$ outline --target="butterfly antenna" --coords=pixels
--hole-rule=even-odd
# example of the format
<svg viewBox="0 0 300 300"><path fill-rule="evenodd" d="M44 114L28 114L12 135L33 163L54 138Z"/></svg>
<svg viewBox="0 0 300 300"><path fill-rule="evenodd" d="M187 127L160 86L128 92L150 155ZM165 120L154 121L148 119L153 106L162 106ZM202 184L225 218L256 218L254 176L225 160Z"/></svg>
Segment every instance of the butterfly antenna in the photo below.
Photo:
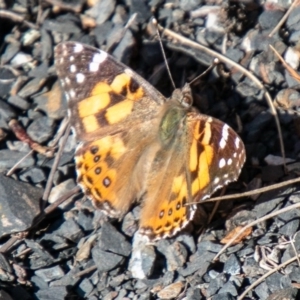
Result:
<svg viewBox="0 0 300 300"><path fill-rule="evenodd" d="M189 84L190 85L191 85L196 81L203 76L204 76L209 72L217 65L219 64L219 60L216 58L215 58L212 64L202 73L193 79Z"/></svg>
<svg viewBox="0 0 300 300"><path fill-rule="evenodd" d="M155 27L157 36L158 36L159 43L161 48L162 54L164 58L165 63L169 77L171 81L173 88L176 89L176 87L172 76L170 70L163 46L162 41L158 28L157 24L157 20L154 18L152 18L152 23Z"/></svg>

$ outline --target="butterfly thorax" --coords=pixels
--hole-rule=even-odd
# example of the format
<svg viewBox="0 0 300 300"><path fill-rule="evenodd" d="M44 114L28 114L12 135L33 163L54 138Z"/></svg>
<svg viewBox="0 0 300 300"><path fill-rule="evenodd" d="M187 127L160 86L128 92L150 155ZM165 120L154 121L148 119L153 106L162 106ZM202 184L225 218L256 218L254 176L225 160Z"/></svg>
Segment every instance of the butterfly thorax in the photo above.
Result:
<svg viewBox="0 0 300 300"><path fill-rule="evenodd" d="M160 140L163 146L167 148L171 146L175 141L178 136L184 134L184 132L187 113L191 110L192 102L193 102L191 90L189 84L185 84L185 86L181 89L175 89L170 99L166 103L167 108L164 113L159 128L159 132Z"/></svg>

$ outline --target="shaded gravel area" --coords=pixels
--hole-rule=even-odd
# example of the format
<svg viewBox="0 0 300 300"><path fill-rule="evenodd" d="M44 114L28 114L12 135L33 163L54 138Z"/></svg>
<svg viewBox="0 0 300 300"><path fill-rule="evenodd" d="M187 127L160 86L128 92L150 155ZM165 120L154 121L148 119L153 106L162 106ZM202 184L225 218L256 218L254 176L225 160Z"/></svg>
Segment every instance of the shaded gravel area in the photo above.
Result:
<svg viewBox="0 0 300 300"><path fill-rule="evenodd" d="M219 64L192 84L194 104L204 113L220 119L236 130L244 141L247 152L247 161L238 182L229 185L226 194L243 192L298 177L300 170L298 159L300 151L300 126L298 114L300 94L300 84L284 67L268 46L273 46L296 72L299 66L300 6L296 6L277 32L271 33L292 4L287 0L256 2L252 1L156 0L147 1L139 0L104 0L34 1L21 0L17 1L0 1L0 256L0 299L49 299L116 299L200 299L225 300L236 299L255 281L274 268L294 257L300 249L300 211L294 209L254 226L245 236L244 240L230 247L214 262L214 257L223 246L221 240L234 230L279 209L287 207L300 201L297 184L251 197L221 202L211 222L206 222L213 209L213 203L201 204L192 223L175 237L148 244L134 238L138 225L140 206L136 206L121 220L107 220L77 189L74 163L75 137L69 133L57 167L52 171L59 145L64 141L60 134L67 107L58 82L53 60L53 48L61 41L79 41L105 50L140 74L166 96L170 96L173 88L169 79L157 37L149 20L154 15L160 25L222 54L249 70L259 78L271 95L277 108L288 163L287 172L283 169L277 129L263 91L239 70L228 65ZM178 88L189 82L206 70L215 57L180 44L162 37L171 73ZM300 267L295 261L265 278L248 293L245 299L299 299ZM57 207L50 205L67 193L69 198ZM51 177L49 194L43 194Z"/></svg>

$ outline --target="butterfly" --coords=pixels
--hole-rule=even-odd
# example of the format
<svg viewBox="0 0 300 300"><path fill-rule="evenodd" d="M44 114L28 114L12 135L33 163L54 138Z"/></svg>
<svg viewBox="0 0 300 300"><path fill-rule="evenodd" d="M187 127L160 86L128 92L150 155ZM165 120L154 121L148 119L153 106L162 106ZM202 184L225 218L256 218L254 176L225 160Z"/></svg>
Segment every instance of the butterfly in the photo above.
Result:
<svg viewBox="0 0 300 300"><path fill-rule="evenodd" d="M197 202L210 197L216 190L237 179L245 161L245 150L243 142L233 129L219 120L201 113L192 106L192 95L190 86L186 84L182 89L175 89L171 97L166 98L144 79L132 70L115 59L104 51L76 42L65 42L57 45L55 49L55 64L58 76L67 101L71 125L79 143L75 153L75 159L78 183L84 192L92 201L95 207L113 218L122 218L136 202L141 202L141 209L139 225L139 232L152 240L173 236L191 221L197 207L188 203Z"/></svg>

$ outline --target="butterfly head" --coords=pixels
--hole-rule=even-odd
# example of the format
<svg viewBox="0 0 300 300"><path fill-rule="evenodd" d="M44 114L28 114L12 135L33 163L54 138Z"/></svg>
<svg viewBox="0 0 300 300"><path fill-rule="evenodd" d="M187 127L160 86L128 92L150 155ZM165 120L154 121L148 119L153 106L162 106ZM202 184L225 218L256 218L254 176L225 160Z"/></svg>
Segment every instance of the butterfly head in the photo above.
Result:
<svg viewBox="0 0 300 300"><path fill-rule="evenodd" d="M189 108L191 107L193 103L193 99L190 85L187 83L180 89L175 89L173 93L171 98L177 101L181 104L181 106L185 108Z"/></svg>

